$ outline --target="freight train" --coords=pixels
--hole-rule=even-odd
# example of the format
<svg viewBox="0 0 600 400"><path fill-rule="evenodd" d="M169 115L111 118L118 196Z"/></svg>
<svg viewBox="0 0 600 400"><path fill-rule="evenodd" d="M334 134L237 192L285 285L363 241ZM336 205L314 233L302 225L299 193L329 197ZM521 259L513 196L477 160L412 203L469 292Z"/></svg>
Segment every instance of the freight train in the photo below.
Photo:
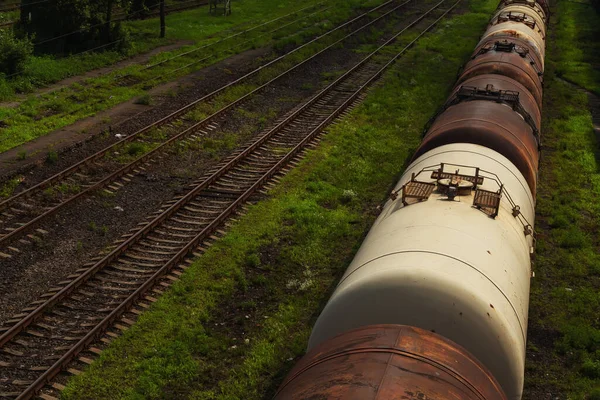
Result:
<svg viewBox="0 0 600 400"><path fill-rule="evenodd" d="M450 97L428 128L421 144L354 259L316 322L309 341L308 354L296 365L284 381L275 396L276 400L305 399L437 399L517 400L522 397L532 255L534 248L533 226L541 139L540 133L545 44L549 10L546 0L503 0L471 58L465 66Z"/></svg>

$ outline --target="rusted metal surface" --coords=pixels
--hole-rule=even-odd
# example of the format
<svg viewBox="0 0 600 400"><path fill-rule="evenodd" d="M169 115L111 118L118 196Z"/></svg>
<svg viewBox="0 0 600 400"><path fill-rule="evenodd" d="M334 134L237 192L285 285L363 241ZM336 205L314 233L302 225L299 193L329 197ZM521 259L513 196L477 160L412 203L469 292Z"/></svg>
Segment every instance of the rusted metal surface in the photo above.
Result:
<svg viewBox="0 0 600 400"><path fill-rule="evenodd" d="M435 189L435 184L426 182L410 181L401 189L402 193L402 202L405 206L413 202L417 202L424 201L428 199Z"/></svg>
<svg viewBox="0 0 600 400"><path fill-rule="evenodd" d="M532 59L528 57L523 57L515 51L502 51L492 50L481 52L482 49L489 45L494 46L497 40L495 38L488 41L476 52L474 57L464 68L457 83L459 85L470 78L486 74L492 74L501 75L513 79L525 87L535 99L540 108L542 105L543 83L539 75L540 71L535 68L536 64L532 64Z"/></svg>
<svg viewBox="0 0 600 400"><path fill-rule="evenodd" d="M496 15L492 20L491 24L494 25L501 23L510 21L517 22L524 24L533 30L539 33L545 38L545 24L541 16L533 9L527 7L516 5L512 5L502 9Z"/></svg>
<svg viewBox="0 0 600 400"><path fill-rule="evenodd" d="M529 62L533 62L533 68L537 71L539 79L542 79L543 71L543 60L540 55L536 52L536 48L527 41L520 38L508 35L504 36L498 35L494 37L482 40L476 48L474 54L482 53L486 48L492 50L508 52L514 52L518 54ZM512 46L512 48L507 48L507 46Z"/></svg>
<svg viewBox="0 0 600 400"><path fill-rule="evenodd" d="M479 189L477 189L474 196L473 205L477 208L481 210L485 213L494 218L498 216L501 198L502 196L501 190L497 192L490 191Z"/></svg>
<svg viewBox="0 0 600 400"><path fill-rule="evenodd" d="M494 90L514 91L519 93L519 100L520 104L524 109L532 118L538 131L541 126L541 112L540 108L532 94L521 84L514 80L500 75L486 74L476 76L461 82L461 86L468 86L480 88L490 87ZM460 86L455 88L454 95L460 88Z"/></svg>
<svg viewBox="0 0 600 400"><path fill-rule="evenodd" d="M545 53L545 40L543 35L531 29L526 25L522 23L511 21L506 21L490 27L490 28L484 35L482 40L486 40L490 38L496 38L494 39L510 37L522 39L526 42L533 48L534 48L540 59L543 60Z"/></svg>
<svg viewBox="0 0 600 400"><path fill-rule="evenodd" d="M539 15L542 19L546 25L547 24L548 18L548 14L544 7L534 0L504 0L499 8L503 8L507 6L516 5L524 6L529 7Z"/></svg>
<svg viewBox="0 0 600 400"><path fill-rule="evenodd" d="M535 194L539 156L538 143L530 127L521 116L505 105L490 101L475 100L461 103L451 106L436 119L413 157L413 161L427 151L446 144L457 143L469 143L481 145L496 151L506 157L523 173L533 193Z"/></svg>
<svg viewBox="0 0 600 400"><path fill-rule="evenodd" d="M418 328L400 325L373 325L349 331L321 344L302 359L284 381L275 397L276 400L328 399L360 400L379 399L415 399L458 400L507 400L500 385L485 367L463 348L437 334Z"/></svg>
<svg viewBox="0 0 600 400"><path fill-rule="evenodd" d="M542 8L546 14L547 17L549 17L550 13L549 4L548 0L536 0L536 4L537 2Z"/></svg>

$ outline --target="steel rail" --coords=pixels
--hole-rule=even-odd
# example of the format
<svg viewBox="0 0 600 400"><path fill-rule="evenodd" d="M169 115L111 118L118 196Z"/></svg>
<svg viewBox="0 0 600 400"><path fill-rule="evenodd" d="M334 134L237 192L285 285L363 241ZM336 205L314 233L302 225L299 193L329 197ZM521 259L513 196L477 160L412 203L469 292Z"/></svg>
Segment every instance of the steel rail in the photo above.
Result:
<svg viewBox="0 0 600 400"><path fill-rule="evenodd" d="M311 8L322 6L326 1L325 0L303 8L236 33L207 44L188 50L170 57L164 60L145 66L138 70L121 75L109 76L115 83L132 76L137 73L148 70L198 51L212 47L232 39L238 36L246 34L255 30L274 23L290 16L307 10ZM273 30L242 42L223 50L223 54L243 45L254 41L259 38L271 33L278 31L321 12L327 11L331 6L316 11L310 14L303 16ZM161 75L135 83L137 86L143 83L146 85L156 80L212 58L217 56L216 52L198 60L194 61L176 69L168 71ZM72 55L80 55L113 45L123 41L125 39L121 39L107 43ZM100 98L91 103L85 104L78 108L69 112L74 113L103 102L105 99ZM77 94L89 89L99 88L103 84L97 83L72 92L72 94ZM115 125L120 126L134 118L139 114L135 115ZM15 73L6 77L11 77L20 73ZM1 123L9 119L8 117L0 121ZM98 77L110 75L110 72ZM61 113L52 115L55 117ZM112 125L108 130L112 130ZM55 92L51 91L46 94Z"/></svg>
<svg viewBox="0 0 600 400"><path fill-rule="evenodd" d="M243 35L262 27L271 24L295 14L323 5L326 1L322 1L293 12L255 26L218 40L183 52L175 55L164 60L147 65L133 72L128 73L111 77L115 82L134 76L134 74L149 70L161 65L204 49L212 47L232 39L238 36ZM223 50L224 54L236 48L252 42L259 38L271 33L278 31L296 23L304 19L309 18L319 13L329 10L331 6L317 10L310 14L298 18L284 25L270 31L249 39ZM161 75L134 83L137 85L144 83L146 85L156 80L179 71L217 56L217 51L205 57L187 64L182 67L168 71ZM100 99L92 103L85 105L80 108L71 112L76 112L92 105L100 103L104 100ZM74 92L79 93L87 89L92 89L96 87L100 87L100 83ZM117 124L119 126L130 120L130 118ZM102 46L103 47L119 42L119 41Z"/></svg>
<svg viewBox="0 0 600 400"><path fill-rule="evenodd" d="M284 126L346 79L354 72L368 61L386 45L384 45L372 53L351 69L312 98L300 108L296 110L283 121L275 126L234 158L220 168L195 188L130 237L118 247L105 256L67 286L48 299L17 324L11 328L0 337L0 348L4 346L10 339L29 325L34 321L33 315L42 311L52 306L81 284L85 279L116 259L136 242L162 222L174 214L177 210L200 192L220 178L248 155L259 147ZM394 37L396 37L417 23L447 0L442 0L424 15L420 17Z"/></svg>
<svg viewBox="0 0 600 400"><path fill-rule="evenodd" d="M174 136L156 148L109 175L93 185L76 194L58 205L48 210L21 226L0 237L0 245L18 237L34 227L43 220L55 214L66 206L86 195L104 186L108 183L126 174L133 169L149 160L152 156L183 137L212 121L258 92L269 86L274 82L285 76L341 42L370 26L413 0L407 0L391 10L321 50L309 58L302 61L274 78L212 114L208 117L182 132ZM106 149L89 157L66 170L31 188L1 203L0 209L6 208L8 204L12 203L18 198L36 191L43 190L53 183L78 170L83 166L103 156L117 145L124 142L127 138L110 146ZM171 120L176 112L152 125L142 130L147 131L150 127L154 127ZM215 95L209 94L191 104L196 104L202 100ZM224 87L230 87L245 77L243 77ZM256 74L255 70L249 74ZM257 70L262 70L264 66ZM390 0L387 4L394 1Z"/></svg>
<svg viewBox="0 0 600 400"><path fill-rule="evenodd" d="M164 63L178 58L194 52L214 46L236 37L271 24L295 14L302 12L308 9L323 5L328 0L324 0L320 2L297 10L268 21L259 24L252 27L212 42L190 50L183 53L177 54L162 61L136 71L138 72L153 68ZM71 56L76 56L84 54L106 47L110 46L123 41L123 38L115 41L73 54ZM303 19L313 15L314 13L307 16L301 17L284 26L270 32L275 32ZM116 81L123 79L132 75L132 73L128 73L123 75L118 75L111 78ZM74 92L76 94L89 89L93 89L100 86L96 84ZM135 117L135 116L116 124L119 126ZM208 59L214 55L203 58L200 62ZM16 73L7 76L7 78L20 74ZM109 75L111 72L98 76L100 77ZM97 104L103 100L99 100L90 104ZM75 112L91 105L86 106L71 112ZM6 121L8 117L0 121L0 123ZM226 50L227 51L238 46L234 46ZM170 70L167 74L175 72ZM149 82L157 78L152 78ZM226 31L234 31L230 29ZM0 24L0 27L4 25Z"/></svg>
<svg viewBox="0 0 600 400"><path fill-rule="evenodd" d="M290 22L273 30L269 31L250 39L245 40L244 42L238 43L223 51L226 53L236 48L241 47L258 39L262 37L288 27L289 26L294 24L303 19L311 17L319 13L324 12L332 8L332 6L330 6L314 12L298 19ZM193 61L181 67L165 72L164 75L154 77L150 79L145 82L146 84L155 80L163 77L167 75L173 74L180 71L205 61L216 56L217 54L213 53L201 59ZM190 52L183 53L182 55L186 55L190 53L197 51L192 49ZM151 68L161 64L163 62L152 65ZM146 68L142 68L138 72L148 69ZM175 58L171 58L164 61L170 61Z"/></svg>
<svg viewBox="0 0 600 400"><path fill-rule="evenodd" d="M233 203L207 226L184 247L129 296L52 366L47 370L16 399L19 400L29 399L45 386L79 354L95 341L110 326L165 275L171 269L183 260L203 241L207 238L228 218L235 213L238 207L245 202L260 188L304 149L329 124L354 102L363 91L372 85L381 75L386 70L420 38L430 30L461 2L458 0L451 8L446 11L374 74L334 111L289 152L263 175ZM365 62L360 62L356 67L339 78L302 107L303 111L346 79ZM201 191L195 189L171 207L182 206ZM425 14L409 25L404 31L418 23L426 16L442 5L447 0L443 0ZM364 61L369 60L381 50L384 45L368 56ZM289 123L300 112L296 112L285 120ZM255 143L265 141L266 134Z"/></svg>
<svg viewBox="0 0 600 400"><path fill-rule="evenodd" d="M325 0L292 12L287 14L265 22L259 24L251 28L244 30L232 35L228 36L217 41L200 46L198 50L205 48L210 47L240 35L254 30L264 26L270 24L294 14L304 11L307 9L315 7L321 5L328 0ZM74 56L79 55L111 45L123 41L122 39L116 41L96 47L80 52L69 55ZM182 53L169 58L165 61L175 59L187 53ZM19 72L5 76L8 78L21 74L20 72ZM116 77L116 79L121 79L132 74L127 74L125 75L121 75ZM142 11L138 11L127 16L129 17L141 12ZM191 52L197 51L195 49L190 51Z"/></svg>
<svg viewBox="0 0 600 400"><path fill-rule="evenodd" d="M178 54L174 56L147 66L136 72L138 72L153 68L167 62L172 60L195 52L214 45L252 31L265 25L270 24L285 18L291 15L299 13L315 7L323 5L325 1L320 2L303 8L275 19L271 20L266 23L262 24L226 37L215 42L200 46L185 52ZM127 74L119 77L122 78L129 76L131 74ZM298 22L296 20L292 22Z"/></svg>
<svg viewBox="0 0 600 400"><path fill-rule="evenodd" d="M1 202L0 203L0 210L5 209L8 204L19 198L29 195L35 191L43 190L52 184L77 171L82 167L99 158L119 146L133 140L138 136L149 131L150 129L164 124L186 112L198 104L211 98L223 92L227 89L255 75L259 72L295 52L300 50L333 32L391 3L396 0L388 0L387 2L363 14L308 42L302 46L287 53L261 66L230 83L196 100L151 124L112 144L66 169L39 183Z"/></svg>
<svg viewBox="0 0 600 400"><path fill-rule="evenodd" d="M214 182L228 170L235 163L260 146L268 139L267 135L271 135L286 122L294 118L308 106L316 101L334 86L346 78L353 72L367 61L366 58L318 94L308 101L304 107L296 111L289 117L251 145L227 164L216 172L209 178L205 180L203 185L197 187L197 191L201 190L208 185ZM93 270L102 264L102 266L107 264L117 258L122 252L126 250L139 238L146 234L166 218L168 218L176 209L172 207L149 223L128 239L120 246L112 251L88 270ZM0 336L0 348L6 344L12 337L32 323L35 320L30 316L44 309L53 305L67 294L67 289L79 282L82 275L62 290L58 292L17 324L12 327L6 332ZM211 120L216 115L221 111L216 113L197 124L196 126ZM192 130L194 126L184 131L181 135ZM197 192L190 192L187 196L193 196ZM266 87L270 82L277 80L275 78L264 86ZM370 58L376 53L373 53L367 57ZM292 68L300 67L298 64ZM177 136L170 140L176 140ZM407 4L410 0L401 5Z"/></svg>

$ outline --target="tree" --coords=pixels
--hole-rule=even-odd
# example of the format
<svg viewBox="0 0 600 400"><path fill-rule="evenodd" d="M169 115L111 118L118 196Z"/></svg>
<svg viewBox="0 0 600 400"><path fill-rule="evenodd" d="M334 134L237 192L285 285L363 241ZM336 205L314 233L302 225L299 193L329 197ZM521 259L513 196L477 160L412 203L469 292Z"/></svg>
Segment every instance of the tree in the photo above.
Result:
<svg viewBox="0 0 600 400"><path fill-rule="evenodd" d="M29 38L17 39L11 29L5 29L0 31L0 72L9 75L17 74L23 71L26 61L33 51L33 46Z"/></svg>
<svg viewBox="0 0 600 400"><path fill-rule="evenodd" d="M146 4L146 0L132 0L129 9L129 14L130 14L135 18L141 18L146 16L149 10L149 9Z"/></svg>
<svg viewBox="0 0 600 400"><path fill-rule="evenodd" d="M37 51L60 52L67 51L82 41L82 36L81 36L89 19L89 5L87 0L55 0L44 2L33 0L23 0L21 7L21 28L27 34L36 38L35 42L38 43Z"/></svg>
<svg viewBox="0 0 600 400"><path fill-rule="evenodd" d="M165 11L165 0L160 0L160 38L164 38L166 33L166 23L165 18L166 20Z"/></svg>
<svg viewBox="0 0 600 400"><path fill-rule="evenodd" d="M122 2L115 0L97 0L93 1L90 1L89 5L90 9L90 24L91 30L90 35L96 39L105 40L108 44L113 40L112 31L112 23L113 9L115 5L121 5Z"/></svg>
<svg viewBox="0 0 600 400"><path fill-rule="evenodd" d="M35 36L36 52L60 54L80 52L99 47L103 49L110 48L105 44L117 45L122 49L127 35L119 24L113 24L113 10L115 6L129 6L129 0L52 0L48 1L30 0L22 0L21 10L20 29L27 36Z"/></svg>

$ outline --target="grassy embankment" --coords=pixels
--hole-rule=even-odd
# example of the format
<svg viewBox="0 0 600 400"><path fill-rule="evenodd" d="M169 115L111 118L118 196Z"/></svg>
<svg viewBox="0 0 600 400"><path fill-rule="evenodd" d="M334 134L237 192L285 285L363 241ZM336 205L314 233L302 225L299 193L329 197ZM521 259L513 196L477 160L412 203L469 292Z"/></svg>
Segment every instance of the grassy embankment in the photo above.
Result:
<svg viewBox="0 0 600 400"><path fill-rule="evenodd" d="M300 166L284 178L268 199L252 206L247 214L232 226L228 234L207 251L165 295L120 338L84 374L73 379L64 393L63 398L150 399L169 398L218 399L267 399L295 361L289 360L302 354L315 318L376 215L376 206L381 202L420 140L422 128L443 102L455 79L458 68L469 57L497 2L471 0L468 14L454 17L424 39L385 76L385 83L371 92L367 100L342 122L332 128L316 150L310 151Z"/></svg>
<svg viewBox="0 0 600 400"><path fill-rule="evenodd" d="M155 68L141 71L142 65L122 68L99 78L91 78L63 89L41 96L31 95L16 108L0 108L0 152L14 147L120 103L141 96L146 103L151 100L142 96L150 88L212 64L229 56L253 48L276 44L277 48L294 43L301 43L309 38L326 31L350 17L357 7L367 4L380 4L383 0L334 0L327 3L333 7L326 11L315 13L316 9L307 10L253 32L223 42L169 62ZM205 7L173 14L168 17L167 41L156 39L156 19L128 22L134 32L131 55L143 52L176 40L188 40L196 43L171 52L163 52L153 57L149 63L155 63L200 46L216 42L235 33L318 2L314 0L299 5L292 1L269 1L245 0L235 4L235 13L228 17L216 17L208 14ZM14 80L7 86L4 80L0 79L0 98L2 98L3 82L9 97L13 90L10 86L32 83L36 85L55 81L64 77L79 74L91 69L116 62L123 55L113 52L105 52L71 57L59 60L46 57L35 57L28 67L25 75ZM137 82L127 86L120 85L116 77L128 73ZM270 32L303 16L308 17L275 32ZM188 67L182 68L196 60L201 60L209 56L206 60Z"/></svg>
<svg viewBox="0 0 600 400"><path fill-rule="evenodd" d="M597 68L600 60L600 17L588 4L559 0L553 5L553 18L549 34L545 80L543 135L544 146L540 174L536 228L538 241L534 269L536 276L532 281L529 329L528 357L526 367L526 399L536 400L553 394L553 398L580 400L600 400L600 179L598 138L594 132L587 94L561 79L562 77L596 93L600 93L600 72Z"/></svg>

